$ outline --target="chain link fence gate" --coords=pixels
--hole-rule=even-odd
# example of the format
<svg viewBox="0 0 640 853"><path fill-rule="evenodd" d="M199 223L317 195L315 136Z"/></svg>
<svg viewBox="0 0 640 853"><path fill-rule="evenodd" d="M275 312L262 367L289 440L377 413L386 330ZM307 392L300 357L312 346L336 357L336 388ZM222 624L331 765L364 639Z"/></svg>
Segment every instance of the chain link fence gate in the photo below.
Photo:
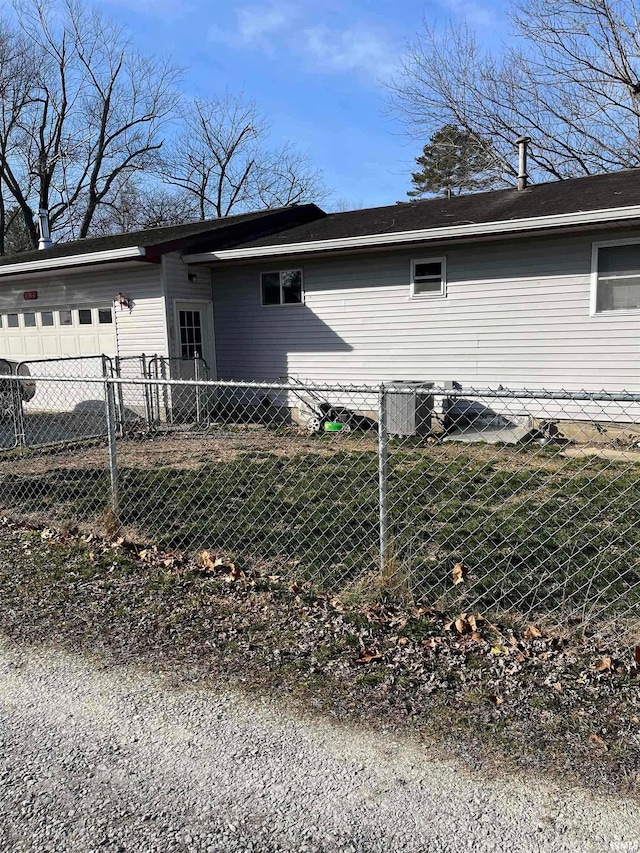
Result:
<svg viewBox="0 0 640 853"><path fill-rule="evenodd" d="M474 389L410 383L356 386L302 382L242 383L118 377L107 370L102 377L48 377L61 399L75 400L81 391L100 405L104 435L79 449L74 438L41 451L0 450L0 504L4 512L53 523L62 521L96 525L116 517L123 531L137 542L194 554L202 549L299 580L312 580L328 592L354 598L387 593L459 612L497 613L634 629L640 619L640 394ZM150 394L176 399L187 392L207 400L207 422L161 420L162 429L148 429L144 403ZM20 378L6 377L15 390ZM94 412L79 413L92 423Z"/></svg>

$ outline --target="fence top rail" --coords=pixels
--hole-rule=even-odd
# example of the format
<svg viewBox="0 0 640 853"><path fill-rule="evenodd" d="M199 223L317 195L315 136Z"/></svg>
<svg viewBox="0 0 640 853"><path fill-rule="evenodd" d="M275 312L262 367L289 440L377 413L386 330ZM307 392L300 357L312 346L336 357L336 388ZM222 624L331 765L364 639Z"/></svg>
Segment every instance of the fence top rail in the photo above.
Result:
<svg viewBox="0 0 640 853"><path fill-rule="evenodd" d="M389 395L421 393L451 398L475 397L480 398L514 400L547 400L640 403L640 392L569 390L485 388L470 387L455 389L425 384L422 388L415 385L388 385L383 382L375 384L305 383L291 383L190 379L148 378L124 378L108 376L63 376L49 375L40 377L36 374L30 377L35 381L75 383L79 382L98 385L110 384L127 386L158 387L166 386L275 391L316 391L328 393L378 394L382 391ZM25 382L25 375L2 375L2 382Z"/></svg>
<svg viewBox="0 0 640 853"><path fill-rule="evenodd" d="M29 365L51 363L63 363L96 360L112 362L111 356L103 355L85 355L83 356L58 357L45 359L39 359L24 360L18 363L18 367L22 365ZM85 377L77 377L81 379Z"/></svg>

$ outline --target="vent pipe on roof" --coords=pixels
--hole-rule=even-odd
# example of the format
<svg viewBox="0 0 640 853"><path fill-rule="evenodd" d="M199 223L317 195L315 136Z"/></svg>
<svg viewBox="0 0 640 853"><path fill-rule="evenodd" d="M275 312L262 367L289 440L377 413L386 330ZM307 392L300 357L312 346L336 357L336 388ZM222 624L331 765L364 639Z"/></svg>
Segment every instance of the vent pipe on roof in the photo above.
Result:
<svg viewBox="0 0 640 853"><path fill-rule="evenodd" d="M49 217L49 211L45 208L40 208L38 212L39 218L39 226L40 236L37 248L41 250L49 248L53 245L50 234Z"/></svg>
<svg viewBox="0 0 640 853"><path fill-rule="evenodd" d="M517 179L517 186L519 192L527 188L528 184L527 163L528 144L530 141L530 137L523 136L515 140L518 146L519 160L519 169Z"/></svg>

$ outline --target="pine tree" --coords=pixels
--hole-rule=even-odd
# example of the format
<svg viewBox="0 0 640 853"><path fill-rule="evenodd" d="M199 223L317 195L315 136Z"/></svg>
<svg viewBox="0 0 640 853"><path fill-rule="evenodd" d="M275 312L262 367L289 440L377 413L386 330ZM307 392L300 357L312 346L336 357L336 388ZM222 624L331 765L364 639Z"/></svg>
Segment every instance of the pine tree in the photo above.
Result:
<svg viewBox="0 0 640 853"><path fill-rule="evenodd" d="M447 124L433 134L428 144L424 146L422 155L415 159L420 171L414 172L411 177L413 188L406 194L410 197L418 197L442 194L447 196L487 189L501 182L500 175L494 166L495 160L490 149L467 131L454 125Z"/></svg>

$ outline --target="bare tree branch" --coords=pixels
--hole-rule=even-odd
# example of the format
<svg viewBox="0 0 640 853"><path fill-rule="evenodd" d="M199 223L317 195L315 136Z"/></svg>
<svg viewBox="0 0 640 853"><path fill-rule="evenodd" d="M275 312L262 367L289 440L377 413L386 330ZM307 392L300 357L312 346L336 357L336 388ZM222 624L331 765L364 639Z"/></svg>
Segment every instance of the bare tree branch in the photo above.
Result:
<svg viewBox="0 0 640 853"><path fill-rule="evenodd" d="M178 95L175 88L179 73L170 63L142 56L133 49L121 29L96 12L88 11L76 0L13 0L19 20L8 40L24 48L21 61L14 50L9 72L20 65L19 84L0 90L0 179L22 211L34 246L38 237L30 201L49 210L51 227L64 237L73 222L78 225L69 232L74 236L87 236L99 205L108 198L116 178L150 168L163 142L163 129L176 110Z"/></svg>
<svg viewBox="0 0 640 853"><path fill-rule="evenodd" d="M319 172L311 167L307 157L299 152L289 142L275 151L267 147L270 125L259 113L254 103L239 95L226 94L221 97L197 100L183 114L184 128L162 160L164 181L191 194L197 199L200 217L222 217L234 212L265 207L269 208L312 200L317 202L328 195Z"/></svg>
<svg viewBox="0 0 640 853"><path fill-rule="evenodd" d="M640 6L637 0L512 0L511 18L518 48L506 48L497 56L482 48L469 28L449 22L442 31L424 24L410 47L390 88L391 107L403 117L409 132L422 140L445 124L452 124L476 135L497 150L505 180L513 181L515 160L513 143L523 132L532 137L531 170L535 179L564 178L640 166Z"/></svg>

